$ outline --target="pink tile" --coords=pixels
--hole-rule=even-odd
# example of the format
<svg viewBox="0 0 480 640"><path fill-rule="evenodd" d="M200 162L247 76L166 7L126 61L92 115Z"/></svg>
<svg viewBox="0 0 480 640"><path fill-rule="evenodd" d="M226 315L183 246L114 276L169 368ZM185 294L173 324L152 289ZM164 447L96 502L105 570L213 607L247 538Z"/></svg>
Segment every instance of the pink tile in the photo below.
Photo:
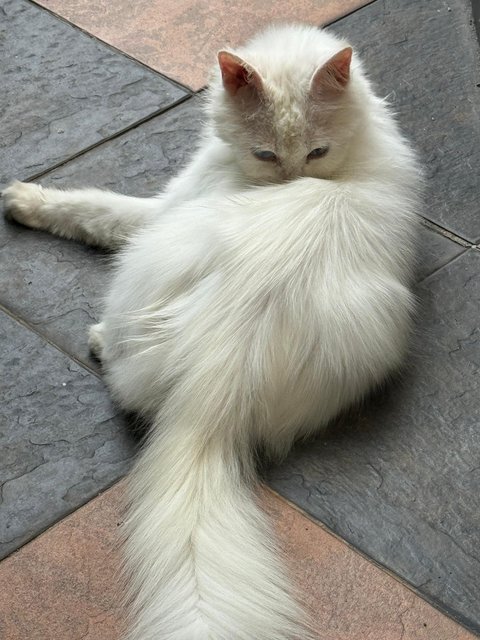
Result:
<svg viewBox="0 0 480 640"><path fill-rule="evenodd" d="M474 640L474 636L432 607L403 584L352 549L270 490L266 490L266 508L275 522L277 532L292 573L304 596L306 607L311 613L315 635L320 640Z"/></svg>
<svg viewBox="0 0 480 640"><path fill-rule="evenodd" d="M304 22L316 25L325 24L373 0L277 0L273 3L262 0L248 0L234 4L227 0L139 0L135 2L122 0L36 0L40 4L86 31L167 76L197 90L207 83L208 72L215 60L216 51L221 47L238 45L264 26L276 22Z"/></svg>
<svg viewBox="0 0 480 640"><path fill-rule="evenodd" d="M121 505L122 486L118 485L73 514L10 557L0 563L0 639L5 640L119 640L123 626L121 599L122 590L118 572L119 560L119 549L118 525L122 510Z"/></svg>
<svg viewBox="0 0 480 640"><path fill-rule="evenodd" d="M5 640L119 640L124 624L124 615L121 603L122 589L118 568L120 561L118 525L121 521L123 482L122 482L67 518L0 564L0 639ZM474 640L474 636L434 609L402 584L367 560L268 489L262 489L262 500L273 521L292 574L299 586L307 608L311 611L315 636L320 640Z"/></svg>

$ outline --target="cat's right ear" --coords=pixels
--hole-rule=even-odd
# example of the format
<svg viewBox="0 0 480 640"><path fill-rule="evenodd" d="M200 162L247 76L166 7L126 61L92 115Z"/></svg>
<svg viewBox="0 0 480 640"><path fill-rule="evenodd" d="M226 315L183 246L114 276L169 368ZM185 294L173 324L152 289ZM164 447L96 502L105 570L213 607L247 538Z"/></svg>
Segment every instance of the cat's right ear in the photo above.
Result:
<svg viewBox="0 0 480 640"><path fill-rule="evenodd" d="M247 88L259 92L262 90L262 81L260 76L256 70L238 56L226 51L220 51L218 54L218 61L222 76L223 85L225 89L231 96L235 96L240 89Z"/></svg>

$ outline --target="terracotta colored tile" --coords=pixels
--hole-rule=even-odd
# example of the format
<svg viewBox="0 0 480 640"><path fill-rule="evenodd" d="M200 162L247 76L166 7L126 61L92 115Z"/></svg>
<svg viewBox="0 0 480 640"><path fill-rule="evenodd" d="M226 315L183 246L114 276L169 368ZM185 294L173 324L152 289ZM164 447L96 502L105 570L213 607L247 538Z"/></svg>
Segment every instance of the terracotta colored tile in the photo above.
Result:
<svg viewBox="0 0 480 640"><path fill-rule="evenodd" d="M0 637L4 640L118 640L124 627L121 602L121 583L118 572L120 560L118 526L122 518L122 482L67 518L0 564ZM396 580L369 562L272 492L265 488L261 499L273 519L288 562L304 596L306 605L312 612L316 637L322 640L473 640L474 636L437 611Z"/></svg>
<svg viewBox="0 0 480 640"><path fill-rule="evenodd" d="M473 640L474 636L435 609L394 578L367 560L340 540L318 525L307 518L282 498L266 489L264 505L276 524L276 529L288 563L305 599L304 604L311 613L316 637L322 640Z"/></svg>
<svg viewBox="0 0 480 640"><path fill-rule="evenodd" d="M133 2L129 0L96 0L36 0L40 4L92 34L158 71L196 90L205 85L216 51L223 46L236 46L264 26L273 22L305 22L317 25L328 23L373 0L277 0L274 4L260 0L248 0L234 5L228 0L140 0Z"/></svg>
<svg viewBox="0 0 480 640"><path fill-rule="evenodd" d="M120 583L118 575L119 558L117 525L122 511L121 504L122 487L121 483L92 501L0 564L0 639L8 640L119 640L123 626Z"/></svg>

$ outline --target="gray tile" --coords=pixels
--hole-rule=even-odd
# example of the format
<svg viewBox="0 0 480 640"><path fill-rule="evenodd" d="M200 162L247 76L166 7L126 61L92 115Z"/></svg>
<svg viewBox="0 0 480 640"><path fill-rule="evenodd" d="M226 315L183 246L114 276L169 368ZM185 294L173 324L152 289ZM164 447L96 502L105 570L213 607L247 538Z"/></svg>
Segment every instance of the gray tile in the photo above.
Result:
<svg viewBox="0 0 480 640"><path fill-rule="evenodd" d="M418 322L416 345L403 379L395 381L371 400L364 409L352 412L316 441L298 447L283 465L271 472L270 481L274 488L354 545L417 587L424 596L474 630L480 631L480 440L480 337L479 320L480 298L480 251L470 250L425 280L418 288L422 306Z"/></svg>
<svg viewBox="0 0 480 640"><path fill-rule="evenodd" d="M429 0L381 0L367 6L335 24L332 29L348 38L361 54L371 77L381 96L389 95L404 129L421 153L426 173L428 191L425 209L426 217L472 242L480 240L480 208L478 202L478 168L480 164L480 95L478 65L479 49L471 13L471 3L467 0L433 3Z"/></svg>
<svg viewBox="0 0 480 640"><path fill-rule="evenodd" d="M152 196L159 192L169 179L178 173L181 167L187 163L195 151L203 119L201 110L202 96L195 96L176 106L172 109L133 129L55 170L39 181L44 186L71 187L94 186L110 189L125 194L139 196Z"/></svg>
<svg viewBox="0 0 480 640"><path fill-rule="evenodd" d="M60 345L62 349L92 366L96 366L88 354L87 339L87 327L98 320L99 309L108 279L109 257L96 250L74 243L69 243L42 233L37 233L0 220L0 261L2 265L0 272L0 302L5 306L22 317L51 340Z"/></svg>
<svg viewBox="0 0 480 640"><path fill-rule="evenodd" d="M0 311L0 371L2 406L0 414L0 557L4 556L111 484L127 470L133 449L124 421L111 404L103 382L4 313Z"/></svg>
<svg viewBox="0 0 480 640"><path fill-rule="evenodd" d="M0 49L1 69L0 114L2 125L0 144L0 189L13 179L25 179L46 169L180 99L186 92L132 60L116 52L29 2L22 0L0 0Z"/></svg>
<svg viewBox="0 0 480 640"><path fill-rule="evenodd" d="M466 250L464 246L460 245L443 235L438 231L423 225L419 228L418 261L416 273L417 281L421 281Z"/></svg>
<svg viewBox="0 0 480 640"><path fill-rule="evenodd" d="M0 222L0 302L25 319L64 350L93 365L88 353L86 334L87 327L98 319L102 301L108 283L110 256L73 242L66 241L7 222L2 218ZM199 100L193 98L108 143L104 144L56 170L40 181L43 185L64 186L93 185L110 188L132 195L153 195L189 158L200 128Z"/></svg>

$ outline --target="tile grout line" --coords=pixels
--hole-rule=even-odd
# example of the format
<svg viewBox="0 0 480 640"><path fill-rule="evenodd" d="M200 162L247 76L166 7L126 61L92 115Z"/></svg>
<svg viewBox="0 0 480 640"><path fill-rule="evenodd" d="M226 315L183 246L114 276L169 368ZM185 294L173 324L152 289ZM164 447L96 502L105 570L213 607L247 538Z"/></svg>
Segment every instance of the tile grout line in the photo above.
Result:
<svg viewBox="0 0 480 640"><path fill-rule="evenodd" d="M91 151L100 147L104 144L108 143L114 140L152 120L166 113L191 99L194 94L187 94L169 105L154 112L135 122L123 129L116 132L111 135L104 138L100 141L89 146L83 149L69 157L43 170L24 179L25 183L41 178L90 152Z"/></svg>
<svg viewBox="0 0 480 640"><path fill-rule="evenodd" d="M94 375L99 379L103 381L103 377L101 373L73 354L67 351L53 341L29 322L23 316L19 315L1 302L0 303L0 312L4 313L13 320L36 335L49 345L65 356L74 361L78 365L90 373Z"/></svg>
<svg viewBox="0 0 480 640"><path fill-rule="evenodd" d="M34 542L41 537L48 534L65 520L73 515L104 494L112 489L118 484L124 481L129 472L113 480L97 493L89 498L84 502L70 509L55 519L43 529L35 533L23 542L16 548L9 552L0 559L0 569L3 562L14 557L15 554L21 552L25 547ZM135 453L131 456L134 457Z"/></svg>
<svg viewBox="0 0 480 640"><path fill-rule="evenodd" d="M415 591L415 587L409 583L405 582L403 578L370 556L337 533L326 524L305 510L299 505L284 496L264 481L264 486L272 493L287 504L315 526L319 527L322 530L344 545L353 552L383 572L387 574L401 584L406 587L416 595L420 595Z"/></svg>
<svg viewBox="0 0 480 640"><path fill-rule="evenodd" d="M464 248L460 253L454 256L419 280L415 282L415 286L423 283L431 277L441 271L445 267L449 265L456 260L462 257L468 250L480 251L480 245L474 244L455 234L446 228L420 215L420 224L425 228L462 247Z"/></svg>
<svg viewBox="0 0 480 640"><path fill-rule="evenodd" d="M463 257L466 253L472 249L477 250L473 247L463 249L459 254L454 256L448 260L443 264L421 279L416 282L415 285L419 285L424 283L433 276L437 274L444 268Z"/></svg>
<svg viewBox="0 0 480 640"><path fill-rule="evenodd" d="M454 622L463 629L476 636L476 631L467 625L465 620L460 620L453 611L444 609L435 601L419 591L417 587L409 582L402 576L396 573L391 569L366 553L338 534L331 529L322 521L317 519L298 505L278 492L263 479L262 483L265 488L296 511L315 526L319 527L323 531L331 536L350 550L370 564L374 566L380 571L386 574L417 597Z"/></svg>
<svg viewBox="0 0 480 640"><path fill-rule="evenodd" d="M430 600L413 585L387 567L376 560L329 528L324 522L316 519L301 507L279 493L263 480L261 484L267 492L273 494L276 498L285 503L313 525L332 537L342 545L356 555L361 557L366 562L387 575L404 588L436 610L442 615L452 620L462 628L475 635L475 631L464 624L451 612L444 610L434 601ZM106 493L125 480L128 473L117 478L83 503L75 507L26 540L15 549L0 559L0 567L2 562L13 557L17 553L40 537L47 535L64 521Z"/></svg>
<svg viewBox="0 0 480 640"><path fill-rule="evenodd" d="M448 229L420 214L421 224L425 227L450 240L466 248L477 248L476 244L471 242Z"/></svg>
<svg viewBox="0 0 480 640"><path fill-rule="evenodd" d="M115 53L136 63L148 71L157 75L172 84L192 95L196 93L193 89L167 76L161 72L151 67L124 51L105 41L61 15L49 8L44 6L36 0L26 0L30 4L46 12L51 16L74 29L79 31L92 40L106 47Z"/></svg>
<svg viewBox="0 0 480 640"><path fill-rule="evenodd" d="M323 25L322 24L322 28L327 28L338 23L344 19L353 15L367 7L375 3L380 0L370 0L362 5L357 7L338 17Z"/></svg>

